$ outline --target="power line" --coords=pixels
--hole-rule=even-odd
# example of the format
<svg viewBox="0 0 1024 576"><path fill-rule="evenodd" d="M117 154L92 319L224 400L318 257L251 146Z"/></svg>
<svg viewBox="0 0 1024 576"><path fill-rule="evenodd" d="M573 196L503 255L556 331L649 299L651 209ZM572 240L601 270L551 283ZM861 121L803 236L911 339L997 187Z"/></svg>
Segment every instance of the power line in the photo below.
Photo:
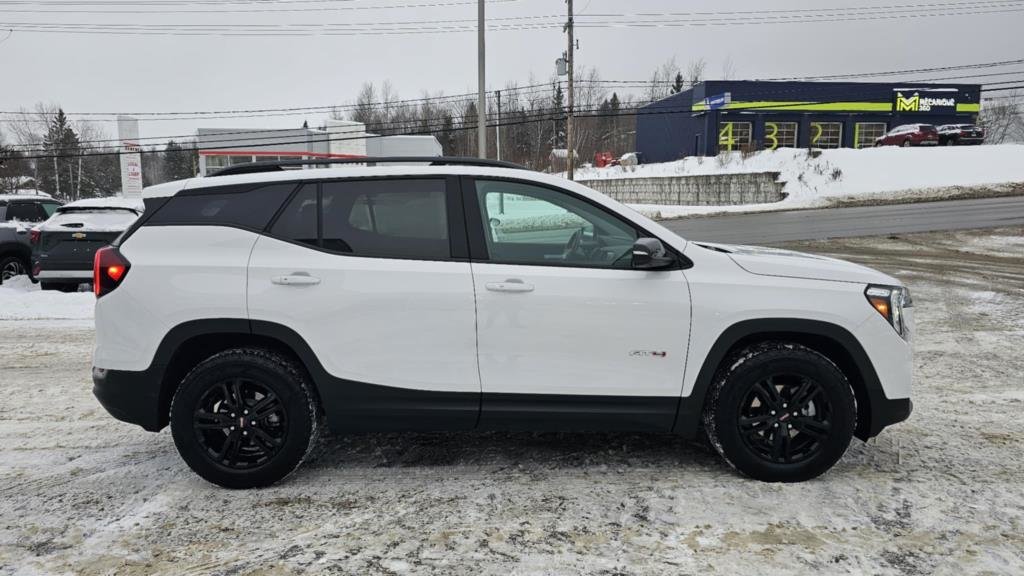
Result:
<svg viewBox="0 0 1024 576"><path fill-rule="evenodd" d="M246 23L175 24L50 22L13 22L0 25L27 32L48 33L194 36L253 36L257 37L322 35L335 36L413 34L473 31L476 26L469 20L449 19L388 22L256 24ZM992 0L985 2L965 2L924 5L939 9L922 11L920 7L892 6L882 7L821 9L797 11L760 11L717 13L726 17L669 19L678 14L689 15L703 13L658 13L638 16L656 19L638 20L624 20L629 14L607 15L602 17L615 16L614 20L578 22L576 26L594 28L669 28L685 26L706 26L826 22L912 18L960 15L985 15L1022 12L1021 0ZM514 16L492 19L490 28L496 31L548 29L562 25L557 16ZM885 12L875 12L884 7Z"/></svg>
<svg viewBox="0 0 1024 576"><path fill-rule="evenodd" d="M276 141L242 145L245 150L292 144L302 144L377 138L398 135L411 135L432 134L442 130L435 124L429 124L424 128L400 134L359 136L339 138L333 138L328 134L315 138L304 137L300 139ZM619 110L618 112L604 112L597 108L578 111L590 118L657 115L687 113L693 111L692 104L645 109L638 106ZM511 126L559 120L565 114L563 110L553 109L530 115L525 115L520 119L501 122L486 123L487 128ZM44 154L20 156L19 160L29 160L99 156L118 156L128 152L114 151L70 154ZM785 102L781 103L758 106L756 110L781 109L792 109L802 103ZM238 149L239 145L201 147L197 145L185 150L231 150ZM454 127L446 131L455 132L477 130L476 124ZM806 102L810 104L832 104L845 102L847 100L833 100L824 102ZM1024 88L1022 85L994 89L990 91L1014 90ZM141 150L143 154L161 153L159 150ZM289 151L295 155L302 155L302 151ZM29 152L45 152L45 150L34 150ZM315 164L315 160L311 160L309 164Z"/></svg>
<svg viewBox="0 0 1024 576"><path fill-rule="evenodd" d="M162 4L152 9L124 9L118 8L107 10L62 8L55 10L11 8L2 8L9 3L0 3L0 13L63 14L93 14L97 15L118 14L151 15L170 14L226 14L320 12L363 11L417 8L443 8L478 4L476 0L454 0L452 1L440 1L392 4L377 6L319 6L271 8L226 8L218 7L224 4L237 4L232 2L214 2L215 7L208 9L173 9L161 8ZM56 2L48 2L18 3L14 5L44 5L63 4ZM489 4L499 4L516 2L520 0L484 0ZM129 2L116 4L120 6L136 4ZM77 5L92 5L92 3L82 3ZM112 4L103 3L102 5L111 6ZM194 4L194 2L187 2L183 4Z"/></svg>

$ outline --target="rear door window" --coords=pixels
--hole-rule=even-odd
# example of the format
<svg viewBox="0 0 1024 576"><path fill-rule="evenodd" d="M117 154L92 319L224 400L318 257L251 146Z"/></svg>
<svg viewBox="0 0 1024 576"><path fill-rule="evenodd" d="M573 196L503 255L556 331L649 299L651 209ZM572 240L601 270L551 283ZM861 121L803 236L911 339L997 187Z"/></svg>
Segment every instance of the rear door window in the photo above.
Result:
<svg viewBox="0 0 1024 576"><path fill-rule="evenodd" d="M322 184L322 247L328 250L360 256L440 260L451 258L451 251L448 230L446 185L444 179L390 179L386 180L359 180L326 182Z"/></svg>
<svg viewBox="0 0 1024 576"><path fill-rule="evenodd" d="M294 195L271 228L271 235L278 238L313 246L319 246L317 207L317 183L305 184L295 195Z"/></svg>

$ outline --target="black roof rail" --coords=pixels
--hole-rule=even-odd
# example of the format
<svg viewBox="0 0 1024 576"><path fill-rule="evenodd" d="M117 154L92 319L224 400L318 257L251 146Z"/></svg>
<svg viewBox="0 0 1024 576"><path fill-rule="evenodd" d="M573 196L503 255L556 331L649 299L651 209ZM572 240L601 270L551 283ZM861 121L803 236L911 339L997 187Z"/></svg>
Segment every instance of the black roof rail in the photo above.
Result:
<svg viewBox="0 0 1024 576"><path fill-rule="evenodd" d="M289 166L301 167L306 166L316 166L336 164L355 164L373 166L382 163L425 163L435 166L452 166L456 165L506 168L517 169L528 169L521 165L504 161L466 157L397 156L391 157L331 158L294 159L274 161L261 161L232 165L207 175L211 177L280 171Z"/></svg>

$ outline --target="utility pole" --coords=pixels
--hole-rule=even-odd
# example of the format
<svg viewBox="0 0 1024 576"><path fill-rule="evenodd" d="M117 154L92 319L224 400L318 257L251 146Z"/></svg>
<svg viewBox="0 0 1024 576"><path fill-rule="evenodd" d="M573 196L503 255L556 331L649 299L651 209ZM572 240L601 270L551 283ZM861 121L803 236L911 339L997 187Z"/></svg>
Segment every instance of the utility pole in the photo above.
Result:
<svg viewBox="0 0 1024 576"><path fill-rule="evenodd" d="M497 110L496 137L496 152L497 160L501 161L501 142L500 131L502 118L501 117L502 110L501 105L501 90L496 90Z"/></svg>
<svg viewBox="0 0 1024 576"><path fill-rule="evenodd" d="M484 160L487 156L486 109L485 80L485 0L478 0L478 157Z"/></svg>
<svg viewBox="0 0 1024 576"><path fill-rule="evenodd" d="M574 105L574 87L573 80L574 58L574 29L573 0L567 0L568 10L568 20L565 26L568 36L567 67L568 78L567 119L567 138L566 142L567 152L567 176L570 181L574 179L574 162L573 127Z"/></svg>

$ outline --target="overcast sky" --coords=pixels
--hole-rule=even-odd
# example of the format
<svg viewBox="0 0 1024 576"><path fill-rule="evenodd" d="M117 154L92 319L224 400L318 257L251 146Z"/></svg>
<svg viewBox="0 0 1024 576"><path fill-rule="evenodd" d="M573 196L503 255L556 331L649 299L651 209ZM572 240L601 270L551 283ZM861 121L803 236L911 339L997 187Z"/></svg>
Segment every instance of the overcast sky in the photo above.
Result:
<svg viewBox="0 0 1024 576"><path fill-rule="evenodd" d="M233 38L217 37L50 34L16 31L0 44L0 111L29 108L39 101L58 103L70 112L177 111L314 106L352 102L362 82L390 80L403 98L418 98L424 91L458 93L476 90L476 33L471 31L433 34ZM937 10L959 15L828 22L730 26L579 28L577 66L597 66L605 80L648 79L654 68L673 56L683 66L694 57L707 59L710 79L721 75L723 63L731 56L737 79L860 72L945 66L1024 58L1024 10L1024 1L920 0L950 7L915 8L917 17ZM304 8L316 11L227 14L103 14L67 13L71 10L138 9L140 2L106 0L106 6L69 6L67 0L19 2L0 1L0 22L47 23L195 24L238 23L276 25L467 20L470 24L476 16L476 6L463 0L290 0L209 4L209 0L183 1L166 9L206 9ZM577 22L670 19L666 17L618 16L614 14L802 9L827 13L828 9L901 5L891 0L741 1L576 0ZM501 88L510 80L525 84L531 74L543 81L553 72L554 61L566 46L561 29L490 31L487 36L487 88ZM276 127L320 124L323 114L236 120L142 122L142 137L195 133L197 127ZM563 15L566 9L563 0L508 0L488 3L488 20L510 23L545 22L521 17ZM992 80L1024 78L1024 66L1013 67L1022 74ZM874 15L894 14L891 8L876 8ZM116 135L112 122L107 124L107 134ZM424 7L436 3L456 5Z"/></svg>

